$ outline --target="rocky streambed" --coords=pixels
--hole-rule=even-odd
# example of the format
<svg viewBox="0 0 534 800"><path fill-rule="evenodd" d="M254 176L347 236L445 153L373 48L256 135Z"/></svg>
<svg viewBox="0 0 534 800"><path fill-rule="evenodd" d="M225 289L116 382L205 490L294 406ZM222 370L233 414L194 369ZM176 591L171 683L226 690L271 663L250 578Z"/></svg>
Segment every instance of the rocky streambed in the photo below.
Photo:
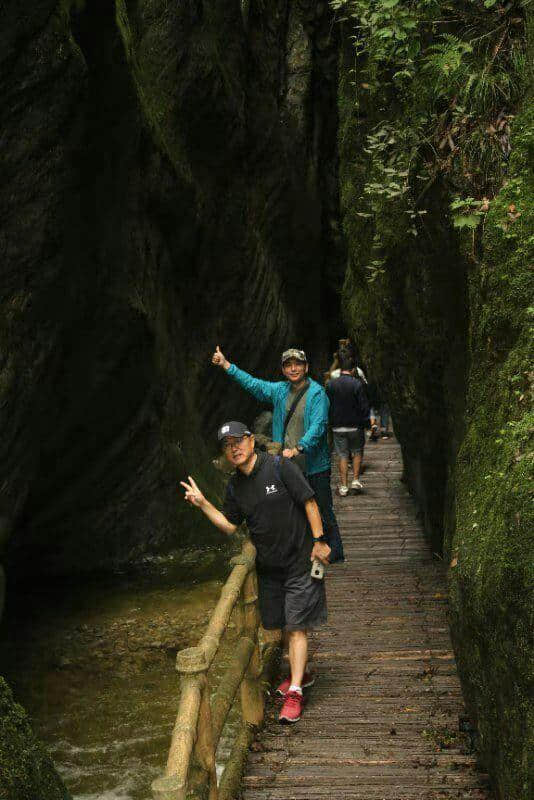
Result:
<svg viewBox="0 0 534 800"><path fill-rule="evenodd" d="M177 650L195 644L201 636L224 581L226 570L215 553L196 551L147 562L135 574L108 576L81 584L51 578L45 586L20 586L10 598L1 632L0 670L12 686L16 697L30 713L35 732L45 744L71 795L78 800L149 800L151 781L163 770L179 699L178 678L173 666ZM226 662L229 653L224 649L214 671L213 680ZM224 758L228 740L221 740L220 758ZM231 645L232 627L227 637Z"/></svg>

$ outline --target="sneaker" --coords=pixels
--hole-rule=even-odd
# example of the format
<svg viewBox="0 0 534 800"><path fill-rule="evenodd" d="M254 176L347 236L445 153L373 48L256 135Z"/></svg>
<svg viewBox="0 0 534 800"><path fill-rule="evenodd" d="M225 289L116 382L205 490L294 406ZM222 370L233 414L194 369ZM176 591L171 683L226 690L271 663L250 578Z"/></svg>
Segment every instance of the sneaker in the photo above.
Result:
<svg viewBox="0 0 534 800"><path fill-rule="evenodd" d="M384 439L388 439L390 438L390 434L386 431L383 431L381 434L381 438Z"/></svg>
<svg viewBox="0 0 534 800"><path fill-rule="evenodd" d="M351 489L360 491L364 488L362 484L359 480L355 479L351 482Z"/></svg>
<svg viewBox="0 0 534 800"><path fill-rule="evenodd" d="M343 497L347 495L348 495L349 490L347 486L341 485L338 490L339 491L339 495Z"/></svg>
<svg viewBox="0 0 534 800"><path fill-rule="evenodd" d="M290 678L288 677L279 685L275 691L275 694L281 697L285 697L288 691L291 684ZM310 688L315 682L314 676L306 672L303 677L302 685L302 689Z"/></svg>
<svg viewBox="0 0 534 800"><path fill-rule="evenodd" d="M279 721L283 723L295 723L300 720L303 704L303 695L295 691L287 693L286 697L279 716Z"/></svg>

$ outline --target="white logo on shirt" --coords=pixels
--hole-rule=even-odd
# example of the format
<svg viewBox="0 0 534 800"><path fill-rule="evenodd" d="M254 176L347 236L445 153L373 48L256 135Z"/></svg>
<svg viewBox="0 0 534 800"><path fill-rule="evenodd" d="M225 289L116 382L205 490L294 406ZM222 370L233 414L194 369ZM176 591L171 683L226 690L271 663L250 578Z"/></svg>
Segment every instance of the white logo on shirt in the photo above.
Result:
<svg viewBox="0 0 534 800"><path fill-rule="evenodd" d="M270 485L272 486L266 486L266 493L267 495L275 493L278 491L275 485Z"/></svg>

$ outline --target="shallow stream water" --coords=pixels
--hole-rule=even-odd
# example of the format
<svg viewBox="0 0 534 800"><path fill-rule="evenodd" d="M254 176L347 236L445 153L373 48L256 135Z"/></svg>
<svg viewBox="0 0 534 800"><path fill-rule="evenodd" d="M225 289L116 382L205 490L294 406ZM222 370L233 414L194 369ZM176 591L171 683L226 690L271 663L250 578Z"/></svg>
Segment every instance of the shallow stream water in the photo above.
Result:
<svg viewBox="0 0 534 800"><path fill-rule="evenodd" d="M174 668L176 651L196 644L204 631L229 569L215 553L197 551L150 562L134 574L67 583L51 577L46 585L19 587L18 593L11 591L1 631L0 672L5 675L15 694L31 716L35 732L48 749L69 791L76 800L150 800L150 782L163 772L179 699L178 678ZM222 653L213 670L213 685L229 657L232 641L232 625ZM219 761L228 748L231 729L221 741Z"/></svg>

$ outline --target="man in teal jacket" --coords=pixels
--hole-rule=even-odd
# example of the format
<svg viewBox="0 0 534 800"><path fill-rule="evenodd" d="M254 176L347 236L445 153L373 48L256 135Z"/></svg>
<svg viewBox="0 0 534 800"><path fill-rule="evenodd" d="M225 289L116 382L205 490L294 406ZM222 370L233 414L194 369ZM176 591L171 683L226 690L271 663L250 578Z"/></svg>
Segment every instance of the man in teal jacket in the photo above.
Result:
<svg viewBox="0 0 534 800"><path fill-rule="evenodd" d="M220 367L243 388L261 402L273 405L273 441L280 443L285 457L294 459L302 469L315 493L327 539L332 551L331 562L344 560L342 541L334 511L330 483L330 456L327 438L329 403L325 390L316 382L308 378L308 365L305 353L297 349L289 349L282 354L282 371L286 380L273 382L256 378L229 362L217 346L211 362Z"/></svg>

